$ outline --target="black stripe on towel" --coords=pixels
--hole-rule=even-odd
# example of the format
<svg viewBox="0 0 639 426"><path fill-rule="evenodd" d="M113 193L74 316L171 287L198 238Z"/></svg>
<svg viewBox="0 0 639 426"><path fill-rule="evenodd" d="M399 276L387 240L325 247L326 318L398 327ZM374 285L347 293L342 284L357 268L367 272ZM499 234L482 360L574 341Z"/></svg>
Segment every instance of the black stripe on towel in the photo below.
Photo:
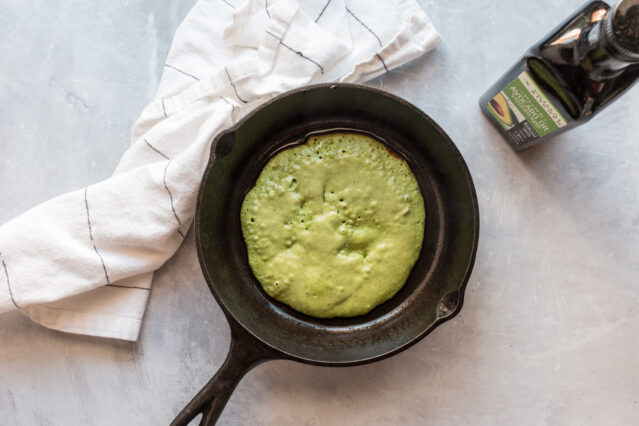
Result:
<svg viewBox="0 0 639 426"><path fill-rule="evenodd" d="M362 21L347 7L346 8L347 12L353 16L358 22L376 38L381 48L382 44L381 40L377 34Z"/></svg>
<svg viewBox="0 0 639 426"><path fill-rule="evenodd" d="M237 97L240 101L244 103L248 103L247 101L240 97L240 96L234 83L231 78L227 68L225 66L225 71L230 83L232 86Z"/></svg>
<svg viewBox="0 0 639 426"><path fill-rule="evenodd" d="M278 37L274 34L268 31L266 31L266 33L277 39L281 45L293 52L297 54L299 56L311 62L317 66L318 67L319 67L321 73L323 74L323 67L317 62L310 58L306 56L301 52L297 50L296 50L284 43L282 39Z"/></svg>
<svg viewBox="0 0 639 426"><path fill-rule="evenodd" d="M230 2L226 0L221 0L229 6L234 9L237 7L231 3Z"/></svg>
<svg viewBox="0 0 639 426"><path fill-rule="evenodd" d="M316 24L318 21L324 13L331 1L332 0L328 0L324 6L320 13L315 20Z"/></svg>
<svg viewBox="0 0 639 426"><path fill-rule="evenodd" d="M141 287L137 286L130 286L111 284L107 284L106 287L124 288L137 289L141 290L150 291L150 288Z"/></svg>
<svg viewBox="0 0 639 426"><path fill-rule="evenodd" d="M166 178L167 170L171 162L171 160L169 160L166 165L164 171L163 181L164 187L166 190L170 198L171 209L172 209L174 216L179 226L178 227L178 232L184 239L186 235L182 232L180 228L182 225L181 221L178 216L174 206L174 203L171 191L169 189L166 182Z"/></svg>
<svg viewBox="0 0 639 426"><path fill-rule="evenodd" d="M97 248L93 235L92 230L92 226L90 217L90 213L88 201L87 196L87 191L88 187L85 186L84 194L84 198L86 210L87 219L89 234L91 240L95 251L100 260L104 273L106 278L107 284L110 284L110 279L106 268L105 263L100 253Z"/></svg>
<svg viewBox="0 0 639 426"><path fill-rule="evenodd" d="M163 110L164 117L167 117L167 113L166 111L164 99L161 99L161 102Z"/></svg>
<svg viewBox="0 0 639 426"><path fill-rule="evenodd" d="M376 53L376 55L380 60L383 66L387 73L389 70L386 65L384 60L380 54L378 53Z"/></svg>
<svg viewBox="0 0 639 426"><path fill-rule="evenodd" d="M201 80L197 77L193 75L175 67L171 65L165 63L164 66L168 68L172 69L180 73L196 80L196 81L200 81Z"/></svg>
<svg viewBox="0 0 639 426"><path fill-rule="evenodd" d="M170 160L170 158L162 152L160 151L152 145L145 139L147 138L143 138L143 139L147 146L148 146L154 151L163 157L168 160Z"/></svg>
<svg viewBox="0 0 639 426"><path fill-rule="evenodd" d="M1 261L6 279L7 285L9 292L10 297L12 302L17 309L21 309L19 305L15 301L10 283L9 275L7 269L6 264L3 258L1 252L0 254L0 261Z"/></svg>

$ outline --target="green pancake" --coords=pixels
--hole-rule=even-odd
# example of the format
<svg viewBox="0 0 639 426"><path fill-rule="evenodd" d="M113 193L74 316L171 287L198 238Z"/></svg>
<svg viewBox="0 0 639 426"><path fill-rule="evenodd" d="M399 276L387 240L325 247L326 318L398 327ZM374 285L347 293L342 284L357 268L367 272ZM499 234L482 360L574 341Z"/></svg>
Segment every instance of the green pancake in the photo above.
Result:
<svg viewBox="0 0 639 426"><path fill-rule="evenodd" d="M425 209L419 186L407 163L390 152L385 146L368 136L356 133L337 132L309 137L305 144L284 150L273 157L263 169L255 185L246 195L241 209L241 227L248 251L249 262L254 274L268 295L302 313L319 318L350 317L365 314L394 295L404 284L419 255L424 233Z"/></svg>

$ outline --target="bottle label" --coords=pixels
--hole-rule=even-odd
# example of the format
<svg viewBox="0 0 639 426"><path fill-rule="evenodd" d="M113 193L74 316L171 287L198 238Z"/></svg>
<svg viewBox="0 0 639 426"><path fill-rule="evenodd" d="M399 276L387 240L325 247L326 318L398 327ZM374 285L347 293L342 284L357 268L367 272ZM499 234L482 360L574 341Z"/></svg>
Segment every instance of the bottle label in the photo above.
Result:
<svg viewBox="0 0 639 426"><path fill-rule="evenodd" d="M566 120L532 79L527 71L523 72L490 100L487 104L487 108L518 146L547 135L552 132L566 126Z"/></svg>

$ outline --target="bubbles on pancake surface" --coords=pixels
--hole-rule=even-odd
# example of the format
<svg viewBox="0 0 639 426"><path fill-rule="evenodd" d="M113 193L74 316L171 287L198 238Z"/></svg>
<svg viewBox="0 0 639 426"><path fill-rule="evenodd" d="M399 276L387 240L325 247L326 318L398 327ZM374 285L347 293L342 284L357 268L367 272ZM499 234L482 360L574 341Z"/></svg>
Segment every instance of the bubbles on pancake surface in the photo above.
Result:
<svg viewBox="0 0 639 426"><path fill-rule="evenodd" d="M363 134L346 132L336 132L312 136L303 144L283 151L274 156L263 169L255 185L245 197L241 212L242 229L252 271L268 295L303 313L320 318L357 316L365 314L394 295L404 284L419 255L423 238L425 217L423 200L416 180L407 163L376 140Z"/></svg>

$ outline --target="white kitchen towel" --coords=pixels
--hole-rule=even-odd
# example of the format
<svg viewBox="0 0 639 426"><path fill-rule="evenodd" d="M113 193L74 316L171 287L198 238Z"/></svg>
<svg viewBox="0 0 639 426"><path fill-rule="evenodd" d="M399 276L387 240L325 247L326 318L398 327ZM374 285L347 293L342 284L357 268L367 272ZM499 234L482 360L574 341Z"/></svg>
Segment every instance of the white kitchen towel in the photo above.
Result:
<svg viewBox="0 0 639 426"><path fill-rule="evenodd" d="M107 180L55 198L35 207L0 227L0 312L19 309L33 320L47 327L67 332L129 340L137 340L152 281L153 272L175 253L189 229L194 215L196 194L208 157L213 137L265 101L282 92L311 83L332 81L363 82L411 60L434 48L441 40L428 17L414 0L199 0L177 31L166 63L156 99L144 109L132 132L132 146L124 155L113 176Z"/></svg>

